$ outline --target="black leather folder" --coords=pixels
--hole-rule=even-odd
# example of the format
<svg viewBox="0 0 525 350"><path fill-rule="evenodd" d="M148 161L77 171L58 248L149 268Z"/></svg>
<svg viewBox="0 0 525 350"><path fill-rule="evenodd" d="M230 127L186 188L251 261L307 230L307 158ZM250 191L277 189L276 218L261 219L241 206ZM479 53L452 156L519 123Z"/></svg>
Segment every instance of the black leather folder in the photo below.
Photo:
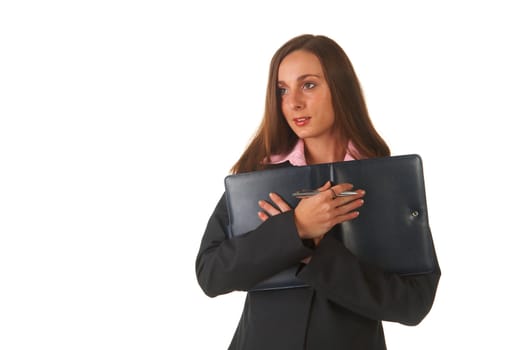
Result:
<svg viewBox="0 0 525 350"><path fill-rule="evenodd" d="M428 219L422 162L421 157L415 154L294 167L292 166L226 176L225 184L230 224L229 230L230 238L248 233L258 227L262 223L257 214L260 209L257 202L261 199L267 199L269 192L276 192L294 208L299 200L291 194L299 190L320 188L327 180L333 184L352 183L355 189L362 189L366 191L364 206L359 209L360 214L358 218L335 226L330 233L342 241L346 247L362 261L376 266L386 271L404 275L431 272L435 267L434 249ZM298 265L290 268L260 283L253 290L301 287L305 284L295 277Z"/></svg>

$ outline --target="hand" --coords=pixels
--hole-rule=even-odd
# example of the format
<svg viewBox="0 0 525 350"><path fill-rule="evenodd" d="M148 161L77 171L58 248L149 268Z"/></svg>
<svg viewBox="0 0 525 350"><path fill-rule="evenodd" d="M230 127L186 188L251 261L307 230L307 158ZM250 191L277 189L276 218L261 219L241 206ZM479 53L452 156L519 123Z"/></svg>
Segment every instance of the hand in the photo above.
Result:
<svg viewBox="0 0 525 350"><path fill-rule="evenodd" d="M275 206L264 200L260 200L258 203L263 211L259 211L258 214L259 218L264 222L271 216L277 215L291 210L291 207L278 195L274 193L270 193L269 196L272 201L275 205Z"/></svg>
<svg viewBox="0 0 525 350"><path fill-rule="evenodd" d="M258 202L259 206L265 211L259 211L258 214L259 218L264 222L268 219L270 215L273 216L291 210L291 207L278 195L274 193L270 193L269 196L272 201L277 207L277 208L263 199ZM313 239L314 244L317 246L323 237L324 235ZM311 256L309 256L301 260L303 263L307 264L310 262Z"/></svg>
<svg viewBox="0 0 525 350"><path fill-rule="evenodd" d="M320 193L314 196L307 198L301 200L295 209L295 219L298 232L300 237L304 239L311 239L322 238L334 225L350 220L355 219L360 213L356 210L363 205L365 201L361 198L365 195L365 190L358 190L356 195L341 197L336 197L336 195L344 191L348 191L352 189L354 185L347 183L340 184L332 187L329 181L319 188Z"/></svg>

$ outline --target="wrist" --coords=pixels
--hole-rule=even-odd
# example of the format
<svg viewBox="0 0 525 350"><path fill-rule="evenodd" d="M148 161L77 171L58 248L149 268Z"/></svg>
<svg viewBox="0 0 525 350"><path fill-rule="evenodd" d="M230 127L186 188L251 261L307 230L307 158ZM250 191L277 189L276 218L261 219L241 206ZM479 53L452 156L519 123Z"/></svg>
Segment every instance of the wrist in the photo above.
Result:
<svg viewBox="0 0 525 350"><path fill-rule="evenodd" d="M305 229L303 224L302 224L300 219L299 219L297 214L294 210L294 220L296 228L298 235L301 239L309 239L312 237L309 237Z"/></svg>

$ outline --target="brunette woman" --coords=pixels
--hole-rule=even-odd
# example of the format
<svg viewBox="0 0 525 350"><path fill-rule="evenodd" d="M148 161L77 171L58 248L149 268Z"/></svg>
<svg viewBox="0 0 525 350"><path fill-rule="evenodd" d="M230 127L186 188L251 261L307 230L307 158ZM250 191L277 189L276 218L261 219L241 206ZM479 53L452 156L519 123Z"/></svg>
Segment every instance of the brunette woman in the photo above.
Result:
<svg viewBox="0 0 525 350"><path fill-rule="evenodd" d="M439 267L431 273L407 276L387 272L361 261L329 232L335 225L357 217L361 206L366 206L365 189L355 189L348 183L334 184L326 183L317 195L302 200L293 209L276 194L270 194L269 200L261 197L259 217L262 223L258 228L240 237L227 239L228 216L224 195L219 201L209 220L196 261L196 270L198 281L204 292L211 297L237 290L247 291L277 271L300 262L297 276L307 287L251 292L246 293L245 306L229 349L287 349L386 349L382 320L411 325L417 325L431 309L440 277ZM375 129L370 119L357 76L348 57L338 44L325 36L302 35L292 39L279 48L271 61L264 116L256 135L231 170L235 174L279 166L296 166L390 156L389 148ZM358 193L350 197L337 197L338 193L350 190Z"/></svg>

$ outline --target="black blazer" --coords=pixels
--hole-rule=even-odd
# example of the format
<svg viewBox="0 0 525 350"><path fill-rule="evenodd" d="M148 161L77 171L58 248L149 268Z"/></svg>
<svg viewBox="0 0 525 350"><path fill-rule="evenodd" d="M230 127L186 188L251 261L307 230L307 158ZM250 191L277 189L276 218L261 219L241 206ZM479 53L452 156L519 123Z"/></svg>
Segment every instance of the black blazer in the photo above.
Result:
<svg viewBox="0 0 525 350"><path fill-rule="evenodd" d="M315 249L299 238L295 225L292 211L271 217L254 231L233 239L227 239L228 214L224 194L209 220L196 261L196 271L198 282L205 293L211 297L237 290L246 291L262 280L286 268L294 266L305 257L312 255L310 263L299 268L297 276L311 287L247 293L243 312L229 349L255 350L344 349L386 349L381 320L417 325L431 309L441 274L439 267L432 273L408 277L386 272L361 262L339 241L328 233Z"/></svg>

